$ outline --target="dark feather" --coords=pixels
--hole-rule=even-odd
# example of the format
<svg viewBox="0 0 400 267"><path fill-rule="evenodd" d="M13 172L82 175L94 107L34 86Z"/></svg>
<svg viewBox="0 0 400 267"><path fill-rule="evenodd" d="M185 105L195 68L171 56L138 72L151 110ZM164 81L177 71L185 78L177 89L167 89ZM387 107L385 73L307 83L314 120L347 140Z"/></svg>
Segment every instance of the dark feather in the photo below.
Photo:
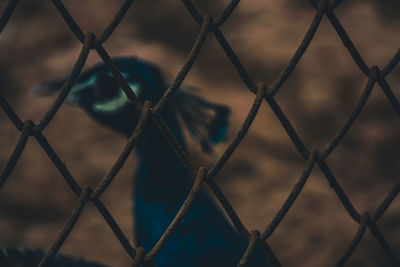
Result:
<svg viewBox="0 0 400 267"><path fill-rule="evenodd" d="M196 93L197 88L185 86L179 88L174 97L171 105L183 122L185 126L194 139L198 139L204 152L209 153L213 152L212 145L217 144L226 139L226 137L228 126L228 120L230 113L230 109L226 106L210 102L199 96Z"/></svg>

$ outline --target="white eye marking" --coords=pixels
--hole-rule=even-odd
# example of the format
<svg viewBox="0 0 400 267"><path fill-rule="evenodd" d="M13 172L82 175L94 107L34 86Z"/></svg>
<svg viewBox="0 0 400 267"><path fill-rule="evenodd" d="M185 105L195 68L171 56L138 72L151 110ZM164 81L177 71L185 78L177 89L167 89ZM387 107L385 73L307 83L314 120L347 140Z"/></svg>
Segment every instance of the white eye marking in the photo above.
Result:
<svg viewBox="0 0 400 267"><path fill-rule="evenodd" d="M109 99L102 101L97 102L93 104L93 109L94 109L101 112L115 112L117 111L124 106L130 103L130 101L125 94L121 88L118 95L110 99ZM130 87L137 97L140 91L140 85L136 83L129 83Z"/></svg>
<svg viewBox="0 0 400 267"><path fill-rule="evenodd" d="M131 74L126 72L121 72L121 76L122 75L124 79L128 79L131 78ZM108 71L107 74L109 77L114 77L112 73L113 72Z"/></svg>
<svg viewBox="0 0 400 267"><path fill-rule="evenodd" d="M125 93L121 90L120 90L118 95L111 99L108 99L104 101L97 102L93 104L93 108L98 111L103 112L112 112L116 111L123 106L129 103L129 99L126 97Z"/></svg>
<svg viewBox="0 0 400 267"><path fill-rule="evenodd" d="M79 105L80 100L79 93L77 93L95 84L97 79L97 74L95 74L91 76L86 80L82 82L78 83L74 85L73 86L66 99L67 102L74 105Z"/></svg>
<svg viewBox="0 0 400 267"><path fill-rule="evenodd" d="M97 79L98 74L95 74L93 75L85 81L77 84L73 86L72 90L70 91L74 92L77 92L82 90L86 88L95 84Z"/></svg>

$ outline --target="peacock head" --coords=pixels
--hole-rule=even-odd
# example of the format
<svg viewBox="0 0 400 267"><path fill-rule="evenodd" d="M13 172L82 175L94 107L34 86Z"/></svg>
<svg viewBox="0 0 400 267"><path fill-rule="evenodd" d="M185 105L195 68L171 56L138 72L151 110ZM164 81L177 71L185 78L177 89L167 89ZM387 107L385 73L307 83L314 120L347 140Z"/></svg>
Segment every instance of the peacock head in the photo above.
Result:
<svg viewBox="0 0 400 267"><path fill-rule="evenodd" d="M81 74L71 89L65 100L66 103L81 107L93 117L96 121L125 135L130 135L140 115L119 85L109 69L102 62L93 66ZM162 95L165 89L165 82L158 68L151 64L133 57L113 58L114 63L117 65L122 75L127 82L131 89L139 99L141 101L149 100L156 103ZM33 93L39 95L50 95L59 91L68 79L68 77L64 77L53 80L44 82L40 84L33 89Z"/></svg>
<svg viewBox="0 0 400 267"><path fill-rule="evenodd" d="M81 107L87 112L98 122L126 136L130 136L139 118L140 114L119 85L104 63L100 63L90 68L81 74L71 89L65 100L67 103ZM204 150L210 152L212 143L217 143L224 139L226 135L230 110L225 106L209 102L197 95L194 88L182 86L174 95L166 109L171 124L177 125L176 117L179 117L192 136L199 140ZM127 83L141 102L148 100L156 104L168 86L158 68L152 64L133 57L122 57L113 59ZM34 93L40 95L49 95L60 90L69 77L65 77L41 83L33 89Z"/></svg>

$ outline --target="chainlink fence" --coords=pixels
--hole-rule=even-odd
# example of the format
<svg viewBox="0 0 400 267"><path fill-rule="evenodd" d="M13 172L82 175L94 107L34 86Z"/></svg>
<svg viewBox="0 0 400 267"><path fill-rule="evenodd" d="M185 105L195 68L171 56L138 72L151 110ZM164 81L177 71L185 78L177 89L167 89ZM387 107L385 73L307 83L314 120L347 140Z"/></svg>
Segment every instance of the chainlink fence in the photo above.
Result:
<svg viewBox="0 0 400 267"><path fill-rule="evenodd" d="M29 138L33 137L45 151L72 191L79 199L65 227L38 266L44 266L59 250L70 233L88 202L92 202L107 223L126 252L131 258L134 266L138 266L145 262L150 262L160 251L183 219L199 189L204 184L208 184L224 208L238 232L249 240L249 245L237 266L244 266L257 243L272 253L267 242L291 207L302 190L313 168L317 166L322 172L350 217L359 225L352 241L348 244L341 257L336 261L335 266L341 266L346 263L359 244L368 228L393 266L400 266L399 257L385 238L377 223L389 207L400 190L400 180L394 185L374 213L359 211L355 208L327 163L327 159L335 149L355 122L374 88L380 88L396 113L400 116L400 104L386 79L400 61L400 49L382 69L376 66L368 66L362 58L335 14L334 9L343 2L339 0L307 0L315 9L315 15L302 41L291 59L279 76L270 84L260 83L256 84L249 76L245 68L220 29L233 12L240 1L232 0L218 17L201 14L190 0L182 0L190 15L201 27L191 51L177 76L158 103L140 102L134 94L103 46L116 28L132 4L133 0L126 0L99 38L92 33L84 33L60 0L51 0L54 5L82 46L81 52L69 77L58 96L37 125L31 120L23 121L0 93L0 105L14 125L21 133L17 144L0 176L0 187L3 186L16 164ZM53 118L65 99L84 66L90 50L95 50L107 66L127 96L141 113L141 117L125 147L106 176L96 188L86 187L82 188L71 174L42 132ZM185 151L177 141L160 114L187 75L209 35L213 35L249 90L256 96L247 116L240 129L225 151L212 168L207 170L203 167L196 167L189 161ZM102 202L101 196L122 167L144 130L145 125L150 120L154 121L183 164L195 177L193 187L178 213L164 234L153 248L147 252L142 248L134 248ZM322 151L306 147L275 99L275 95L291 74L307 49L324 16L328 19L359 69L368 79L363 91L351 113ZM272 110L291 140L295 148L302 157L307 160L300 177L279 211L265 229L251 231L246 228L230 203L213 179L224 166L243 139L257 114L260 106L264 100ZM0 19L0 32L4 29L18 4L18 0L10 0Z"/></svg>

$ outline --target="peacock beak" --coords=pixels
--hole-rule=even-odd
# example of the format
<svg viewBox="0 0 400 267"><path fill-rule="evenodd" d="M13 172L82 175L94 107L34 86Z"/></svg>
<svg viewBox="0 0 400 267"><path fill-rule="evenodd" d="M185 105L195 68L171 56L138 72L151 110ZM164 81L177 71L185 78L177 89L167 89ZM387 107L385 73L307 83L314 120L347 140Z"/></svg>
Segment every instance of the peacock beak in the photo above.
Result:
<svg viewBox="0 0 400 267"><path fill-rule="evenodd" d="M68 78L66 77L65 77L57 79L43 82L34 87L30 92L34 95L43 96L52 96L60 92L66 82ZM77 90L77 88L82 89L81 86L74 85L71 89L68 95L65 100L66 103L80 106L81 104L79 92L81 90Z"/></svg>
<svg viewBox="0 0 400 267"><path fill-rule="evenodd" d="M55 94L60 91L67 79L65 78L55 79L57 80L46 81L44 82L39 84L33 88L30 92L31 93L34 95L45 96L50 96Z"/></svg>

